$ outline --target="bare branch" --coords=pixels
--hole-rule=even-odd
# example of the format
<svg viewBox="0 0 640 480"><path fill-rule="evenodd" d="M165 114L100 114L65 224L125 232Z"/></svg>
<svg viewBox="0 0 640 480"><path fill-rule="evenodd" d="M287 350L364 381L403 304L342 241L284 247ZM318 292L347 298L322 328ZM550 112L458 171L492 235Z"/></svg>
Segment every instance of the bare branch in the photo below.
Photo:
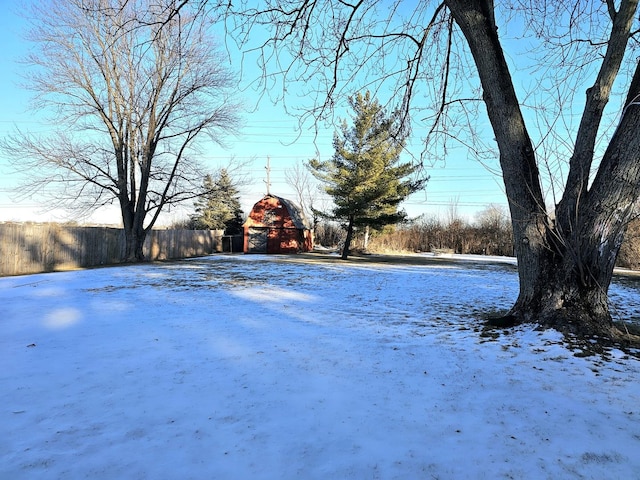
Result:
<svg viewBox="0 0 640 480"><path fill-rule="evenodd" d="M618 74L625 52L638 4L637 0L622 0L619 12L612 17L613 23L605 54L594 85L587 90L587 100L576 138L574 152L569 165L569 172L563 197L557 209L570 209L566 218L573 218L578 212L576 206L579 202L579 198L584 195L587 189L590 170L594 157L595 144L604 109L609 100L613 84ZM608 2L609 9L611 14L612 5ZM564 227L571 230L571 224Z"/></svg>

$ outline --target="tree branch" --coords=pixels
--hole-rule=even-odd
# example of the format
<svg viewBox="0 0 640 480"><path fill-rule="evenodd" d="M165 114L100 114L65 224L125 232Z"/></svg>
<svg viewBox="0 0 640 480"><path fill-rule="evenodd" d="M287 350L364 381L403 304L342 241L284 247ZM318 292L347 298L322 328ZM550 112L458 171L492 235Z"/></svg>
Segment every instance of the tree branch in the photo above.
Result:
<svg viewBox="0 0 640 480"><path fill-rule="evenodd" d="M587 190L590 171L594 156L595 144L604 109L609 100L613 84L618 74L626 49L638 4L638 0L622 0L618 14L613 15L613 22L604 58L593 86L587 90L587 99L576 137L574 151L569 163L569 171L563 196L557 207L559 215L563 222L569 222L561 226L566 232L570 232L573 224L577 222L576 216L579 212L580 197L584 196ZM610 12L613 7L611 2L607 2Z"/></svg>

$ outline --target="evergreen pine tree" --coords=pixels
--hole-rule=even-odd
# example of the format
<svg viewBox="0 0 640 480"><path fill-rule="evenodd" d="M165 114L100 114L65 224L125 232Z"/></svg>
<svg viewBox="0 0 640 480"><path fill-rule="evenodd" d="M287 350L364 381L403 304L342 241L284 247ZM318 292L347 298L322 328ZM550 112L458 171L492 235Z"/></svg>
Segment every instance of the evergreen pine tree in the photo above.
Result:
<svg viewBox="0 0 640 480"><path fill-rule="evenodd" d="M205 176L202 187L203 193L194 203L196 213L190 217L194 229L224 230L226 234L232 235L242 232L242 211L239 198L239 193L226 169L222 169L215 179L210 175Z"/></svg>
<svg viewBox="0 0 640 480"><path fill-rule="evenodd" d="M368 227L378 230L387 225L394 224L406 219L406 213L399 209L399 205L407 196L423 187L427 179L416 179L412 178L418 167L410 163L400 163L400 155L405 145L405 139L399 132L396 115L387 116L381 105L367 93L350 98L350 105L354 111L352 127L343 120L339 130L334 136L334 155L330 160L322 161L315 159L309 161L308 166L312 174L323 183L325 191L333 198L334 208L323 216L331 219L341 221L347 233L342 258L348 256L354 229Z"/></svg>

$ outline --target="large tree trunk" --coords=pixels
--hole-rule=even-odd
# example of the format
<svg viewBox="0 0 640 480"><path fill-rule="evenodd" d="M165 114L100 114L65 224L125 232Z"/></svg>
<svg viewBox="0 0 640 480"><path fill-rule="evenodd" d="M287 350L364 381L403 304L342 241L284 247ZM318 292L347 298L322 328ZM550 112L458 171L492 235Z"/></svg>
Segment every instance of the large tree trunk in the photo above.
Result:
<svg viewBox="0 0 640 480"><path fill-rule="evenodd" d="M500 152L500 160L506 192L509 201L520 284L518 299L508 315L499 324L531 322L581 334L613 336L615 332L608 307L608 291L616 259L638 190L640 166L640 108L634 103L640 93L640 75L637 70L631 85L624 114L620 124L603 158L597 174L589 190L584 175L580 188L564 198L554 222L547 214L534 152L499 40L493 13L493 0L447 0L447 5L467 40L477 68L483 89L484 100ZM607 99L598 98L598 105L588 104L593 110L586 113L592 121L585 123L585 128L596 128L591 132L579 131L576 151L584 153L572 160L571 170L589 170L592 138L597 134L598 116ZM618 57L611 55L604 60L603 70L609 80L595 84L599 92L609 88L616 72ZM625 5L626 24L615 27L623 30L629 26L636 5Z"/></svg>
<svg viewBox="0 0 640 480"><path fill-rule="evenodd" d="M370 235L370 227L367 225L365 228L364 234L363 245L363 250L366 252L368 250Z"/></svg>
<svg viewBox="0 0 640 480"><path fill-rule="evenodd" d="M144 258L143 248L147 232L143 227L142 223L144 219L134 213L131 202L126 194L119 196L121 213L123 221L123 226L125 237L125 250L123 256L123 261L128 263L143 262Z"/></svg>
<svg viewBox="0 0 640 480"><path fill-rule="evenodd" d="M548 239L546 243L548 247L538 252L539 269L520 269L520 293L516 302L507 316L492 322L497 325L504 326L527 322L534 322L546 327L552 327L564 332L586 335L604 335L608 337L615 336L608 303L608 290L611 280L615 260L616 252L597 243L600 237L592 235L582 237L582 241L577 244L557 243L558 232L550 227L547 231Z"/></svg>
<svg viewBox="0 0 640 480"><path fill-rule="evenodd" d="M125 248L124 261L130 263L141 262L145 260L143 248L146 237L146 233L144 229L131 228L129 229L125 228L124 232L125 234Z"/></svg>
<svg viewBox="0 0 640 480"><path fill-rule="evenodd" d="M347 227L347 231L344 245L341 256L342 259L345 260L347 259L350 252L350 245L353 237L354 223L354 217L350 215L349 220Z"/></svg>

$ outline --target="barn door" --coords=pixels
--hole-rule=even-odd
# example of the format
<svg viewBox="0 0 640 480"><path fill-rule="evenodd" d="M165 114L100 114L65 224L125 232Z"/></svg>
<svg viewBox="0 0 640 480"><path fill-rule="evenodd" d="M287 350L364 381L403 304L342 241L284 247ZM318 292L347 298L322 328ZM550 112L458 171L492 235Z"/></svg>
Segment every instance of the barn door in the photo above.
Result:
<svg viewBox="0 0 640 480"><path fill-rule="evenodd" d="M268 229L260 228L249 228L248 253L267 253L267 247Z"/></svg>

